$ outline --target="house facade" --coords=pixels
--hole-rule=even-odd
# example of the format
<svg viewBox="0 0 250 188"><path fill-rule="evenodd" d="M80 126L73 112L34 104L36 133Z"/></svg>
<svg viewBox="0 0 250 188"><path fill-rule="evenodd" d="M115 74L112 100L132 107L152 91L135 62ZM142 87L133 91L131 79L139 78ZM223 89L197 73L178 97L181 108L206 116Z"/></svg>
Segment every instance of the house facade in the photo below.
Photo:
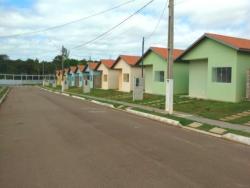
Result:
<svg viewBox="0 0 250 188"><path fill-rule="evenodd" d="M166 91L167 67L167 63L168 52L167 48L152 47L147 50L147 51L142 58L138 61L138 65L142 66L142 59L143 61L143 67L145 82L145 93L160 95L165 95ZM188 71L189 69L188 64L185 63L175 62L173 66L174 91L174 94L187 94L188 92ZM175 59L184 51L176 49L175 49L174 52L174 59Z"/></svg>
<svg viewBox="0 0 250 188"><path fill-rule="evenodd" d="M86 72L87 66L88 65L78 65L77 68L77 70L75 78L76 87L82 87L83 85L83 80L86 79L87 79L88 73Z"/></svg>
<svg viewBox="0 0 250 188"><path fill-rule="evenodd" d="M250 40L209 33L206 33L189 47L178 59L178 61L182 61L189 64L189 96L191 97L230 102L238 102L246 98L246 73L250 68Z"/></svg>
<svg viewBox="0 0 250 188"><path fill-rule="evenodd" d="M88 78L90 86L90 88L101 88L102 77L101 76L101 72L97 70L97 69L100 64L99 62L89 62L87 67L86 72L88 72Z"/></svg>
<svg viewBox="0 0 250 188"><path fill-rule="evenodd" d="M113 69L118 71L118 89L119 91L128 92L132 91L133 87L134 79L135 78L141 77L141 68L135 65L140 58L139 56L121 55L120 55L115 62Z"/></svg>
<svg viewBox="0 0 250 188"><path fill-rule="evenodd" d="M118 71L113 69L113 68L115 61L113 60L107 59L105 60L101 60L101 62L97 69L101 74L101 88L104 89L118 89L118 79L119 73Z"/></svg>
<svg viewBox="0 0 250 188"><path fill-rule="evenodd" d="M73 87L76 86L76 78L77 66L70 66L69 75L70 73L69 80L69 86Z"/></svg>

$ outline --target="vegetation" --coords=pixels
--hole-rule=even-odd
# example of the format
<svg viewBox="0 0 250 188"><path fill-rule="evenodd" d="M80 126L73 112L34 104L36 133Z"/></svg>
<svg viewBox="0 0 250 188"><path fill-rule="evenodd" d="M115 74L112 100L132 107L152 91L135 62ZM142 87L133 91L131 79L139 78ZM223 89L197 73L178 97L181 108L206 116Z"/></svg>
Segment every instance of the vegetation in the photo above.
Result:
<svg viewBox="0 0 250 188"><path fill-rule="evenodd" d="M37 59L31 59L23 60L19 59L15 60L10 59L8 55L4 54L3 54L1 55L0 56L0 74L40 74L40 76L43 72L43 64L44 66L44 73L47 74L54 74L56 70L61 68L61 55L57 55L52 61L40 61ZM64 67L74 66L78 64L86 64L87 62L88 61L84 59L82 60L71 59L69 58L65 60Z"/></svg>
<svg viewBox="0 0 250 188"><path fill-rule="evenodd" d="M4 94L5 94L8 89L7 87L1 87L0 85L0 100L1 98Z"/></svg>

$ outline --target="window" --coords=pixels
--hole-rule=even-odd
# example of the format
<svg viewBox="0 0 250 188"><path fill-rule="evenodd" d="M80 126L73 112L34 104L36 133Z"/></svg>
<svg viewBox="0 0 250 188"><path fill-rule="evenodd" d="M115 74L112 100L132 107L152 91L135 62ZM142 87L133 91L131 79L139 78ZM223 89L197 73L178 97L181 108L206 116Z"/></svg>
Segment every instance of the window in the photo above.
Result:
<svg viewBox="0 0 250 188"><path fill-rule="evenodd" d="M103 77L103 81L106 82L107 82L107 74L104 74Z"/></svg>
<svg viewBox="0 0 250 188"><path fill-rule="evenodd" d="M155 81L160 82L164 82L164 71L155 71Z"/></svg>
<svg viewBox="0 0 250 188"><path fill-rule="evenodd" d="M213 68L213 82L226 83L231 83L232 72L232 68L230 67L217 67Z"/></svg>
<svg viewBox="0 0 250 188"><path fill-rule="evenodd" d="M129 82L129 74L125 73L124 75L123 73L123 82Z"/></svg>

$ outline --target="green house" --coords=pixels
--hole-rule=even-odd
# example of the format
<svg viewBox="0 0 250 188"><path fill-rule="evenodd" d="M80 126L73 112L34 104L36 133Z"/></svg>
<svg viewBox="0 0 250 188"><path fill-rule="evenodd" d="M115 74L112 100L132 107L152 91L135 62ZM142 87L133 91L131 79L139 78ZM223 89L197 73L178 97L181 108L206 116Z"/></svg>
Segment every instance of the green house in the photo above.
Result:
<svg viewBox="0 0 250 188"><path fill-rule="evenodd" d="M167 48L152 47L147 50L147 51L143 56L138 62L138 65L142 65L142 59L143 61L143 67L145 82L145 93L161 95L165 95L166 91L166 82L167 74L166 76L167 66L167 62L168 52ZM174 87L174 94L187 94L188 92L188 65L187 63L175 62L173 67ZM176 58L184 51L176 49L175 49L174 52L174 58Z"/></svg>
<svg viewBox="0 0 250 188"><path fill-rule="evenodd" d="M189 66L189 96L191 97L232 102L238 102L246 98L246 78L247 70L250 69L250 40L226 36L206 33L189 47L177 60L178 61L186 62Z"/></svg>

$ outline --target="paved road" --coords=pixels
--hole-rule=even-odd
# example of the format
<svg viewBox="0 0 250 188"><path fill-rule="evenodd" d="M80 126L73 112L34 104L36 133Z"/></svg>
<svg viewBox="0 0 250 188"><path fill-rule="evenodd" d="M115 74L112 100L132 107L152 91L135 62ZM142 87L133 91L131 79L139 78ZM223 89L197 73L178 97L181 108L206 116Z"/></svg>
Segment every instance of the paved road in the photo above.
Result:
<svg viewBox="0 0 250 188"><path fill-rule="evenodd" d="M42 91L37 88L26 87L12 89L7 99L0 108L0 188L138 188L211 187L250 187L250 147L170 126L122 112L79 100Z"/></svg>

